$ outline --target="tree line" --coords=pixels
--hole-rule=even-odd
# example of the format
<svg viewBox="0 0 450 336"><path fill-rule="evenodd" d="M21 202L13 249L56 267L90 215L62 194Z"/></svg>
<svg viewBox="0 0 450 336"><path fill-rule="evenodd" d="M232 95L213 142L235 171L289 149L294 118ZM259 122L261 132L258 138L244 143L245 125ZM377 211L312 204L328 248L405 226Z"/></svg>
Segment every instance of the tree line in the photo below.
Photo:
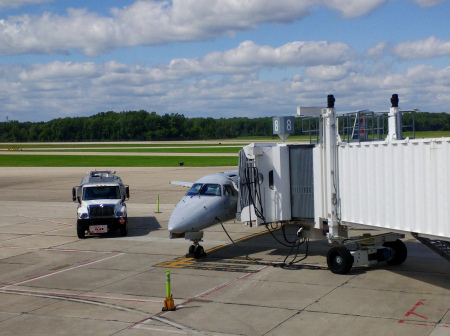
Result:
<svg viewBox="0 0 450 336"><path fill-rule="evenodd" d="M89 117L60 118L45 122L26 122L12 121L0 122L0 142L50 142L115 141L143 141L184 140L221 139L255 136L272 136L272 117L255 118L239 117L225 119L203 118L187 118L181 114L169 114L159 115L155 112L140 111L118 112L102 112ZM442 113L417 112L414 116L415 131L441 131L450 130L450 114ZM294 118L295 135L302 135L305 128L301 118ZM409 122L410 115L405 115L405 122Z"/></svg>

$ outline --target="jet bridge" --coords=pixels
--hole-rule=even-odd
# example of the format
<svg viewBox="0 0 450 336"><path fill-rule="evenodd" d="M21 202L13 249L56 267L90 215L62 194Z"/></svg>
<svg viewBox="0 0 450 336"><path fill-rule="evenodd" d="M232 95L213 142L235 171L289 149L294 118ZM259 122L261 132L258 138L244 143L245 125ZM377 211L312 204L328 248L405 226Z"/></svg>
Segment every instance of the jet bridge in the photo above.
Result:
<svg viewBox="0 0 450 336"><path fill-rule="evenodd" d="M317 136L317 144L251 144L243 148L239 157L239 197L237 218L248 225L287 224L295 223L302 227L302 235L316 239L325 236L332 247L327 256L328 267L335 273L346 273L354 266L372 264L383 261L393 264L401 264L406 258L407 252L402 240L405 232L412 232L415 237L445 257L450 251L450 226L447 221L450 216L450 192L448 188L450 181L450 138L428 139L403 139L402 114L415 111L401 111L398 105L398 95L393 95L391 99L392 107L384 115L387 119L388 133L384 139L379 135L385 132L380 123L386 124L380 114L365 110L356 112L354 119L342 114L340 123L334 109L334 96L328 96L327 108L298 108L298 115L317 118L318 129L314 131ZM347 225L360 225L393 233L371 236L347 237Z"/></svg>

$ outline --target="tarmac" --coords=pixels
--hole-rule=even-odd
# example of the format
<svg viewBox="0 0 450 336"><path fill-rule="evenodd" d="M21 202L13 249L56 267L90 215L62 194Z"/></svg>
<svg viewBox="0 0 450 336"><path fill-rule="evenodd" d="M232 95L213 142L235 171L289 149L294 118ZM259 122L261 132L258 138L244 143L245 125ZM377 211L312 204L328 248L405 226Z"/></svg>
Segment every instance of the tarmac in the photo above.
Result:
<svg viewBox="0 0 450 336"><path fill-rule="evenodd" d="M408 259L401 265L393 266L382 263L374 266L354 268L346 275L335 275L326 268L327 247L325 240L310 241L308 257L290 267L273 266L278 262L301 260L307 251L304 244L297 252L279 244L264 227L249 227L233 221L223 224L234 243L230 241L221 226L217 225L206 230L203 245L208 255L205 259L196 260L185 256L191 242L181 239L169 239L167 225L171 212L187 190L181 186L169 184L171 180L194 181L205 174L234 169L229 167L196 168L183 166L160 168L117 168L117 173L130 188L131 197L128 202L129 234L126 238L114 232L78 239L76 233L76 205L71 198L71 190L91 168L30 168L0 167L0 335L302 335L450 335L450 263L407 235ZM176 307L176 311L161 311L166 297L166 270L170 270L171 290ZM351 233L357 235L363 230L353 227ZM282 240L280 230L273 233Z"/></svg>

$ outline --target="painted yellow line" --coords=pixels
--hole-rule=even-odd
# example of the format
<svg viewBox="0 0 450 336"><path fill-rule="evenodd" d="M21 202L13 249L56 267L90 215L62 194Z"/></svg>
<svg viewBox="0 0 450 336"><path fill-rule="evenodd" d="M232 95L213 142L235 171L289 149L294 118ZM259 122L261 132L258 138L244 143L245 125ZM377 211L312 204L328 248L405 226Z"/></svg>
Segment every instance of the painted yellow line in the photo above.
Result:
<svg viewBox="0 0 450 336"><path fill-rule="evenodd" d="M267 229L266 231L264 231L257 233L235 240L235 242L240 242L248 240L252 238L260 236L268 233ZM211 253L213 252L229 246L230 246L231 242L228 244L224 244L210 249L205 252L207 253ZM279 230L281 228L276 228L278 229L273 229L272 232L275 231Z"/></svg>

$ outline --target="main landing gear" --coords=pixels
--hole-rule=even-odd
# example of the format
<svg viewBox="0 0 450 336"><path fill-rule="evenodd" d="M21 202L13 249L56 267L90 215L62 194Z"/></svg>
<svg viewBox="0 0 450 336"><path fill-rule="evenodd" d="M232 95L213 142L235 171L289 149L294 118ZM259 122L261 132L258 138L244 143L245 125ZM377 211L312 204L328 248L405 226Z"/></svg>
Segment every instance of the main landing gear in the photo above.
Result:
<svg viewBox="0 0 450 336"><path fill-rule="evenodd" d="M185 257L188 257L198 259L203 258L201 257L206 257L207 255L204 250L204 249L200 244L199 246L199 241L195 240L194 240L192 245L189 248L189 250Z"/></svg>

